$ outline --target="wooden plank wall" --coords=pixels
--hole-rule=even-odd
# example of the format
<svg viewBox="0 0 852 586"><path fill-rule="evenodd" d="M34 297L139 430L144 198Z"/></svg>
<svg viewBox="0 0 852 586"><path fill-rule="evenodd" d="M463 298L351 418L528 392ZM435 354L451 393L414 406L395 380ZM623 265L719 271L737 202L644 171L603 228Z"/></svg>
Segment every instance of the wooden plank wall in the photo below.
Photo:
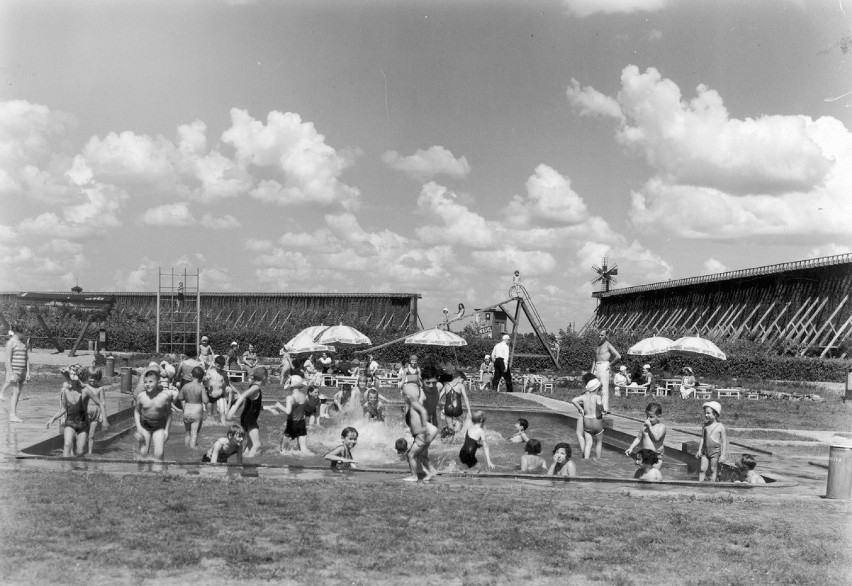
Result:
<svg viewBox="0 0 852 586"><path fill-rule="evenodd" d="M677 337L696 334L713 339L747 339L784 348L788 352L803 355L840 355L839 348L852 337L852 263L796 270L777 274L652 290L601 298L591 327Z"/></svg>

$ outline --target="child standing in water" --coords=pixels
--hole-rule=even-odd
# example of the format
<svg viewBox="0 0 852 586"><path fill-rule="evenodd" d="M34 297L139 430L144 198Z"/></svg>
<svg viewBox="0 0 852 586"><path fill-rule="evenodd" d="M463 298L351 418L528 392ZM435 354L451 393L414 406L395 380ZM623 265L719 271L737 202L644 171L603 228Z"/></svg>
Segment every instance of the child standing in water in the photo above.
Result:
<svg viewBox="0 0 852 586"><path fill-rule="evenodd" d="M237 456L237 464L242 465L243 449L243 445L245 437L245 431L239 424L232 424L228 430L226 437L222 437L218 439L202 458L202 463L226 463L232 454Z"/></svg>
<svg viewBox="0 0 852 586"><path fill-rule="evenodd" d="M471 420L473 425L468 429L465 435L464 443L459 453L459 460L469 468L473 468L478 462L476 456L477 448L482 447L489 470L495 467L491 460L488 445L486 441L485 434L484 425L486 421L486 414L482 411L477 411L472 414Z"/></svg>
<svg viewBox="0 0 852 586"><path fill-rule="evenodd" d="M164 457L164 446L167 441L172 414L172 405L174 396L170 390L160 388L160 368L148 367L143 374L143 391L137 395L134 416L137 430L136 437L138 443L140 456L144 458L148 455L150 448L153 444L154 458L161 461Z"/></svg>
<svg viewBox="0 0 852 586"><path fill-rule="evenodd" d="M600 459L602 451L602 443L604 430L603 423L603 407L600 392L603 384L596 378L589 381L586 385L584 396L573 398L572 402L578 410L583 420L583 437L578 439L583 450L583 456L585 460L590 457L593 444L595 449L595 458Z"/></svg>
<svg viewBox="0 0 852 586"><path fill-rule="evenodd" d="M285 401L284 405L277 403L274 407L287 415L286 427L283 431L279 449L281 453L285 452L285 443L295 441L300 452L309 453L307 442L307 428L306 411L309 397L304 393L307 387L304 380L299 375L291 375L290 380L291 395Z"/></svg>
<svg viewBox="0 0 852 586"><path fill-rule="evenodd" d="M323 459L330 461L332 470L350 470L357 461L353 459L351 451L356 446L358 438L358 431L352 427L347 427L342 430L341 436L342 444L326 454Z"/></svg>
<svg viewBox="0 0 852 586"><path fill-rule="evenodd" d="M548 467L544 459L539 456L541 452L542 448L540 441L536 439L530 439L526 442L525 449L525 453L521 458L521 473L527 473L538 472L542 470L546 471Z"/></svg>
<svg viewBox="0 0 852 586"><path fill-rule="evenodd" d="M571 460L572 449L568 443L557 443L553 450L553 462L547 471L546 476L572 477L577 477L576 468L574 464Z"/></svg>
<svg viewBox="0 0 852 586"><path fill-rule="evenodd" d="M229 382L229 377L225 370L225 366L226 360L225 356L220 355L215 357L213 366L207 369L203 381L207 390L208 399L207 404L208 413L212 418L214 405L218 411L221 426L226 424L226 416L229 409L229 404L232 400L233 390Z"/></svg>
<svg viewBox="0 0 852 586"><path fill-rule="evenodd" d="M244 405L239 424L247 431L248 439L244 457L251 458L256 456L260 448L260 435L258 423L258 418L262 408L262 388L268 374L265 367L257 367L252 374L252 384L247 390L240 394L228 413L228 418L233 418L240 407Z"/></svg>
<svg viewBox="0 0 852 586"><path fill-rule="evenodd" d="M721 405L714 400L703 404L705 422L702 432L702 439L700 443L698 452L701 459L699 481L706 481L706 473L709 467L711 476L711 482L717 481L718 475L719 463L725 459L727 448L726 428L719 420L721 413Z"/></svg>
<svg viewBox="0 0 852 586"><path fill-rule="evenodd" d="M641 446L641 449L650 449L655 451L658 455L658 460L655 466L658 470L662 467L662 461L664 450L664 441L666 433L666 426L661 422L662 408L660 404L653 402L647 405L646 410L646 418L642 427L628 449L624 453L629 457L635 457L633 451L637 446Z"/></svg>
<svg viewBox="0 0 852 586"><path fill-rule="evenodd" d="M205 411L208 405L208 396L202 381L205 375L204 369L200 366L195 366L191 371L192 381L182 386L178 395L178 400L182 406L184 424L186 433L185 440L185 446L192 448L197 448L197 438L201 428Z"/></svg>
<svg viewBox="0 0 852 586"><path fill-rule="evenodd" d="M639 468L634 475L634 479L644 480L651 482L658 482L662 480L662 475L657 465L659 458L655 449L642 448L635 456L635 461Z"/></svg>
<svg viewBox="0 0 852 586"><path fill-rule="evenodd" d="M455 371L452 380L442 387L439 397L444 399L443 415L448 429L452 430L452 435L459 432L462 428L465 408L469 419L472 415L468 397L465 388L466 374L461 371Z"/></svg>
<svg viewBox="0 0 852 586"><path fill-rule="evenodd" d="M60 398L60 410L47 423L47 429L57 419L65 415L63 457L81 456L86 452L89 428L89 423L87 411L87 403L94 401L102 410L103 406L98 402L97 393L87 384L89 371L83 369L62 369L62 373L67 382L63 383Z"/></svg>
<svg viewBox="0 0 852 586"><path fill-rule="evenodd" d="M305 408L305 416L307 420L307 425L312 426L319 425L321 415L322 403L318 388L312 384L307 387L307 400Z"/></svg>
<svg viewBox="0 0 852 586"><path fill-rule="evenodd" d="M93 401L88 401L87 408L87 416L89 421L88 442L88 454L92 454L94 443L94 436L99 424L103 430L107 430L109 427L106 410L105 393L101 384L102 376L102 370L93 366L88 371L89 385L97 397L97 402Z"/></svg>

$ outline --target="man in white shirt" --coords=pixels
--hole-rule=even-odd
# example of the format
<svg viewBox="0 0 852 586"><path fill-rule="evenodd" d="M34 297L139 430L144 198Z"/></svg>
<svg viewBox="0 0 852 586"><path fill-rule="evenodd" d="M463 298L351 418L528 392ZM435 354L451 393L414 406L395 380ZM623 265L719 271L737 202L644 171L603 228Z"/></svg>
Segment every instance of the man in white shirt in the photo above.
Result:
<svg viewBox="0 0 852 586"><path fill-rule="evenodd" d="M498 390L499 383L501 378L505 381L507 392L513 392L511 374L509 370L509 343L510 336L507 334L503 334L501 341L494 346L491 355L494 366L494 376L492 380L492 386L495 391Z"/></svg>

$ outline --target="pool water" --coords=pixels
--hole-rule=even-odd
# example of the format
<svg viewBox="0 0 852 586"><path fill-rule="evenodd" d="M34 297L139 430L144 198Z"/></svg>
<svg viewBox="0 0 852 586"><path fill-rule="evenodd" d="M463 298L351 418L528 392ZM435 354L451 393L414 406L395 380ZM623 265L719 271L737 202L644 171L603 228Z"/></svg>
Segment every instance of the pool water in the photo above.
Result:
<svg viewBox="0 0 852 586"><path fill-rule="evenodd" d="M402 473L408 470L407 463L396 454L393 443L399 438L404 438L410 443L411 437L402 419L401 407L389 404L386 408L386 423L368 422L356 417L344 420L324 419L322 425L308 429L308 444L311 454L303 454L291 449L282 455L278 450L285 416L263 411L260 416L261 452L255 459L244 459L246 463L280 466L329 467L321 456L341 444L340 432L347 426L355 427L359 433L358 444L352 451L361 468L397 468ZM557 413L512 411L488 411L485 427L487 440L495 472L516 473L520 471L520 459L524 452L523 444L510 442L509 438L515 433L514 424L520 416L529 420L528 437L538 439L542 445L542 456L550 465L554 444L567 441L572 447L572 454L579 476L617 478L632 478L636 470L635 463L620 450L610 449L605 444L601 460L583 460L574 431L574 420ZM217 439L226 435L227 427L211 419L205 420L198 438L198 447L194 449L184 446L185 431L180 413L175 413L165 448L165 460L181 462L198 462ZM468 469L458 461L458 453L463 441L465 428L454 437L446 439L437 438L430 447L431 460L438 470L444 472L460 472ZM131 432L95 452L94 458L136 460L136 442ZM668 460L662 468L664 480L691 480L683 463ZM480 464L477 468L487 471L481 448L477 454Z"/></svg>

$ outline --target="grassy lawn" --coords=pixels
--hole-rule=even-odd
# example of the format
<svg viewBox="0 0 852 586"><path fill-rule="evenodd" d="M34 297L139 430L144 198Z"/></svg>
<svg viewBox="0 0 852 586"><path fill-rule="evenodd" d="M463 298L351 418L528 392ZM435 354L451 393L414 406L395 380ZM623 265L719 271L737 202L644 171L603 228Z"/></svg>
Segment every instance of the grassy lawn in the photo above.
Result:
<svg viewBox="0 0 852 586"><path fill-rule="evenodd" d="M852 403L844 403L837 397L832 397L821 403L778 400L751 401L742 399L724 399L718 400L722 407L722 423L732 427L747 427L777 429L806 429L847 432L852 431ZM610 397L610 406L613 412L644 419L644 408L651 401L661 404L665 421L673 425L700 427L703 420L701 405L703 401L670 397ZM557 390L552 397L568 402L581 392Z"/></svg>
<svg viewBox="0 0 852 586"><path fill-rule="evenodd" d="M841 501L785 500L783 505L745 494L711 493L698 497L622 488L602 489L589 485L541 485L488 483L415 485L341 477L330 480L209 479L139 475L120 476L27 471L3 473L0 521L4 527L0 573L7 582L81 584L150 580L223 584L241 580L333 584L401 583L452 584L531 583L542 584L710 584L731 583L848 584L850 561L849 504Z"/></svg>

